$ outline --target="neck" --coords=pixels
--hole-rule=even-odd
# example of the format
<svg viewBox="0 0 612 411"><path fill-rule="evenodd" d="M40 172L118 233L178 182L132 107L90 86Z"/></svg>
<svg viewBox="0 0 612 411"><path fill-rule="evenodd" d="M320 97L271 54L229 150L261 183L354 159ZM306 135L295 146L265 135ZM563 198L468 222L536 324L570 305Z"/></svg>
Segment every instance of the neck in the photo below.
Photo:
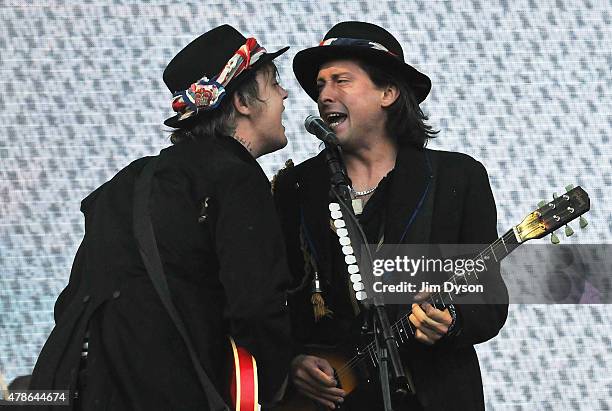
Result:
<svg viewBox="0 0 612 411"><path fill-rule="evenodd" d="M256 139L252 128L249 124L245 124L240 118L236 123L235 131L232 137L237 141L241 143L254 158L258 158L261 154L259 152L259 148L256 143Z"/></svg>
<svg viewBox="0 0 612 411"><path fill-rule="evenodd" d="M344 159L348 174L352 182L353 188L358 191L362 191L377 186L380 181L394 168L398 150L397 143L392 139L386 138L377 140L368 146L358 150L352 151L343 151Z"/></svg>
<svg viewBox="0 0 612 411"><path fill-rule="evenodd" d="M257 158L258 157L254 154L253 147L253 146L250 140L242 137L237 134L234 134L233 137L234 139L242 144L253 157Z"/></svg>

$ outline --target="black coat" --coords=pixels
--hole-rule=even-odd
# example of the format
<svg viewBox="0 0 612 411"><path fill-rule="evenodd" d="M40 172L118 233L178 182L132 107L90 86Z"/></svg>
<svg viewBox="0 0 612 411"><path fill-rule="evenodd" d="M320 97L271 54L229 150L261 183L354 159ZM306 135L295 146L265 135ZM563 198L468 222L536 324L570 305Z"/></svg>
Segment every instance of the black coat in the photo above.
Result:
<svg viewBox="0 0 612 411"><path fill-rule="evenodd" d="M153 180L150 209L159 250L174 302L185 323L204 369L221 392L226 389L226 369L230 364L227 351L227 335L232 335L238 344L246 348L256 357L260 380L260 400L269 401L285 379L290 358L289 322L285 293L289 278L282 236L267 179L260 166L239 143L227 136L198 142L188 141L162 150ZM149 159L145 158L135 161L83 200L81 209L85 216L85 236L75 259L69 283L58 299L55 309L56 325L42 351L33 374L32 389L75 389L84 334L89 329L89 352L82 400L84 409L149 410L207 409L207 403L184 344L154 290L138 253L132 231L133 182ZM198 222L205 197L210 197L207 220Z"/></svg>
<svg viewBox="0 0 612 411"><path fill-rule="evenodd" d="M428 151L430 156L436 155L438 166L430 236L424 239L420 232L408 231L403 243L460 244L489 244L497 238L495 205L485 168L471 157L458 153L401 148L388 189L384 232L386 245L399 243L409 220L424 192L429 174L424 153ZM467 410L471 411L484 409L481 375L476 354L473 345L489 340L497 334L507 318L507 304L457 306L462 332L430 347L415 341L405 347L402 353L403 362L411 369L420 402L427 411ZM340 247L329 233L329 172L322 153L300 165L282 171L277 178L275 196L288 249L289 262L296 286L304 281L304 259L299 236L300 224L304 225L318 266L326 298L335 312L348 312L332 304L347 299L340 296L347 294L347 287L326 288L332 283L332 274L347 277L346 273L331 273L334 247ZM321 330L337 330L342 328L331 318L315 323L310 298L309 284L289 300L294 336L301 343L314 343L328 340L329 335L321 335ZM488 280L507 298L505 286L497 270Z"/></svg>

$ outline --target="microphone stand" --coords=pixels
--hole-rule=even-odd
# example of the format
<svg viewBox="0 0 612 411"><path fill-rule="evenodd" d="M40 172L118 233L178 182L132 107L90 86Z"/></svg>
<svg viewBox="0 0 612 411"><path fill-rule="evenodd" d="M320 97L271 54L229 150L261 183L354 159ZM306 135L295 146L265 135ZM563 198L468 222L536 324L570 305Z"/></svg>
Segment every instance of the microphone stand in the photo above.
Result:
<svg viewBox="0 0 612 411"><path fill-rule="evenodd" d="M416 392L411 378L407 377L401 362L398 349L399 345L391 328L382 298L378 296L372 296L373 308L367 305L368 315L371 316L379 363L379 373L384 407L384 411L392 411L391 394L400 395L412 394ZM370 278L373 257L366 237L354 213L349 185L349 178L342 157L341 149L338 145L325 141L325 157L329 168L331 188L330 195L336 198L343 209L346 216L346 226L357 261L364 277ZM390 375L388 366L392 370Z"/></svg>

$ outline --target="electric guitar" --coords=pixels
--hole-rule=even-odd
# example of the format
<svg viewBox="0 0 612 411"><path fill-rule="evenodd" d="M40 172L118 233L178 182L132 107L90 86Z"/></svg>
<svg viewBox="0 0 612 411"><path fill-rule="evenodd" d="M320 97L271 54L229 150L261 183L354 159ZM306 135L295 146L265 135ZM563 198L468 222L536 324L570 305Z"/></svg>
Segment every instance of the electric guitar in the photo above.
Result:
<svg viewBox="0 0 612 411"><path fill-rule="evenodd" d="M236 411L259 411L260 407L258 403L258 390L257 367L255 358L245 349L236 345L234 339L229 337L233 359L230 376L230 384L229 389L231 410Z"/></svg>
<svg viewBox="0 0 612 411"><path fill-rule="evenodd" d="M582 215L590 209L590 200L588 194L580 187L566 186L566 193L559 197L554 194L551 202L540 202L537 209L526 216L521 223L513 227L478 254L477 259L500 261L525 242L552 234L551 241L556 245L560 241L554 231L566 225L565 233L568 237L574 234L568 223L578 218L580 228L585 228L588 224ZM311 346L307 353L326 359L334 369L336 382L349 395L359 388L360 384L369 382L369 378L362 375L372 375L371 370L378 368L378 361L375 341L359 347L337 347ZM284 400L273 411L317 411L321 409L319 405L308 398L297 393ZM405 344L415 336L415 330L409 319L411 310L391 326L399 345ZM446 306L454 302L451 294L442 292L430 297L430 304L443 310ZM359 274L351 274L351 280L359 299L367 298ZM460 276L454 275L448 280L458 283L476 282L478 278L473 271ZM338 207L329 205L335 227L345 227L344 221L338 222L343 219ZM346 235L345 229L342 234Z"/></svg>

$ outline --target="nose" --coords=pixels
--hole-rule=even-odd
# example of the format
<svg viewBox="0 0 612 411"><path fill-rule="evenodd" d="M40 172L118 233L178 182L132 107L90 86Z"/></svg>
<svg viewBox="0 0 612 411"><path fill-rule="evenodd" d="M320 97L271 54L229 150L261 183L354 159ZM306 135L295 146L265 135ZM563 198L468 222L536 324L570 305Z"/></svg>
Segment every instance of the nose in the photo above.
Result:
<svg viewBox="0 0 612 411"><path fill-rule="evenodd" d="M319 91L318 102L321 103L329 103L334 101L335 94L333 90L333 87L329 84L324 84L320 86Z"/></svg>
<svg viewBox="0 0 612 411"><path fill-rule="evenodd" d="M288 93L286 89L282 87L281 88L281 93L283 100L288 98Z"/></svg>

